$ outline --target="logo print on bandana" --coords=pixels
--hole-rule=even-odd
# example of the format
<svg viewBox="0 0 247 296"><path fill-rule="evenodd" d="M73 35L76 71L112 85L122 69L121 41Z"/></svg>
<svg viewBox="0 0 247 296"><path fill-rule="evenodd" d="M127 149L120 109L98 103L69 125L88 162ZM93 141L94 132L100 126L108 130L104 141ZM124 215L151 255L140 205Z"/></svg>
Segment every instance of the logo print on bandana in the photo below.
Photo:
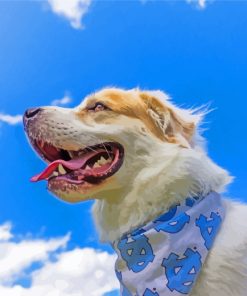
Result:
<svg viewBox="0 0 247 296"><path fill-rule="evenodd" d="M205 246L208 250L211 248L222 221L221 217L215 213L213 211L210 216L210 218L208 218L201 214L199 218L200 219L196 219L196 227L197 225L200 229L201 234L205 242Z"/></svg>
<svg viewBox="0 0 247 296"><path fill-rule="evenodd" d="M146 289L143 295L144 296L158 296L160 295L156 292L152 292L150 289Z"/></svg>
<svg viewBox="0 0 247 296"><path fill-rule="evenodd" d="M190 220L190 216L185 213L182 213L177 216L177 217L170 219L170 221L166 223L161 223L154 227L156 230L157 231L162 231L170 233L176 233L182 230L187 222L188 224ZM162 217L155 221L163 221L162 218Z"/></svg>
<svg viewBox="0 0 247 296"><path fill-rule="evenodd" d="M199 273L201 266L201 255L197 251L193 251L193 250L189 248L184 252L184 257L180 258L177 254L171 253L168 258L163 260L162 265L165 269L166 276L168 281L167 286L173 293L174 290L183 294L188 294L193 286L193 284L196 279L198 273Z"/></svg>
<svg viewBox="0 0 247 296"><path fill-rule="evenodd" d="M144 235L138 235L140 236L136 236L136 241L133 236L129 236L119 241L118 246L119 249L122 257L126 263L129 269L136 273L137 273L145 269L147 265L151 262L153 262L155 256L154 256L152 248L149 242L147 237Z"/></svg>

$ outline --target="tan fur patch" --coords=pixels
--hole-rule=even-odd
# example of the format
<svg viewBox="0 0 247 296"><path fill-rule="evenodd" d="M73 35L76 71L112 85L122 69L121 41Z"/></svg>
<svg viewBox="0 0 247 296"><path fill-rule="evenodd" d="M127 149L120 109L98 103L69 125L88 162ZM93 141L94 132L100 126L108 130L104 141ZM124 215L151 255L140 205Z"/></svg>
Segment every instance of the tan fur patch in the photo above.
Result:
<svg viewBox="0 0 247 296"><path fill-rule="evenodd" d="M189 147L189 143L194 132L195 125L191 122L187 122L183 119L173 110L170 107L166 106L164 102L146 92L142 92L137 89L127 91L113 88L111 89L105 89L87 98L79 112L80 118L84 120L94 120L98 122L110 123L112 119L116 120L116 116L108 111L102 112L87 112L87 108L90 108L94 106L96 102L101 102L109 108L115 113L124 115L133 118L140 119L145 125L148 130L160 140L178 144L184 147Z"/></svg>

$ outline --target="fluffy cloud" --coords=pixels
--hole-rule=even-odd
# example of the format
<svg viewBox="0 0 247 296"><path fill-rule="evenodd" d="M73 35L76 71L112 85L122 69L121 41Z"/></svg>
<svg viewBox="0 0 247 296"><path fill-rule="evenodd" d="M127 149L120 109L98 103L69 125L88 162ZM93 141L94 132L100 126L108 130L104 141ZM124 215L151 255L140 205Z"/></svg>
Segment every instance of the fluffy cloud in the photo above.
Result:
<svg viewBox="0 0 247 296"><path fill-rule="evenodd" d="M65 247L69 239L69 235L59 238L47 240L39 240L41 239L33 240L23 238L20 242L12 241L13 235L11 232L11 223L6 223L0 226L0 236L2 239L0 243L0 283L4 284L12 282L25 268L29 267L32 263L41 261L44 262L49 258L49 254L56 251L60 248Z"/></svg>
<svg viewBox="0 0 247 296"><path fill-rule="evenodd" d="M3 122L11 125L15 125L21 123L22 121L22 115L12 115L1 113L0 114L0 122Z"/></svg>
<svg viewBox="0 0 247 296"><path fill-rule="evenodd" d="M80 29L83 28L82 20L85 15L88 11L91 4L93 0L47 0L51 8L54 13L67 19L70 23L72 27L76 29ZM187 2L192 4L196 4L199 8L204 9L206 6L206 2L210 1L208 0L184 0ZM138 0L145 4L148 0Z"/></svg>
<svg viewBox="0 0 247 296"><path fill-rule="evenodd" d="M197 6L198 7L202 9L204 9L206 6L206 2L210 1L208 0L185 0L186 2L192 4L196 4ZM144 4L149 0L139 0ZM214 0L210 0L212 1Z"/></svg>
<svg viewBox="0 0 247 296"><path fill-rule="evenodd" d="M82 19L87 12L92 1L93 0L47 0L50 5L53 12L69 20L70 23L73 28L78 29L83 28L82 21Z"/></svg>
<svg viewBox="0 0 247 296"><path fill-rule="evenodd" d="M7 222L2 225L0 225L0 242L3 241L8 241L13 236L10 231L11 229L11 223Z"/></svg>
<svg viewBox="0 0 247 296"><path fill-rule="evenodd" d="M49 240L24 238L17 243L11 232L11 223L6 223L0 226L0 295L9 296L72 296L81 296L85 295L92 296L101 296L105 293L119 288L114 272L115 255L111 255L106 252L98 251L91 248L76 248L72 250L65 250L70 237L69 233L63 237L50 239ZM24 276L30 276L31 280L31 286L27 288L14 283ZM41 267L37 270L27 269L35 262L41 263Z"/></svg>
<svg viewBox="0 0 247 296"><path fill-rule="evenodd" d="M65 95L63 98L54 100L51 102L51 105L58 106L69 104L72 100L69 96Z"/></svg>
<svg viewBox="0 0 247 296"><path fill-rule="evenodd" d="M197 4L199 8L204 9L206 6L206 2L209 0L185 0L189 3L194 4L196 3Z"/></svg>

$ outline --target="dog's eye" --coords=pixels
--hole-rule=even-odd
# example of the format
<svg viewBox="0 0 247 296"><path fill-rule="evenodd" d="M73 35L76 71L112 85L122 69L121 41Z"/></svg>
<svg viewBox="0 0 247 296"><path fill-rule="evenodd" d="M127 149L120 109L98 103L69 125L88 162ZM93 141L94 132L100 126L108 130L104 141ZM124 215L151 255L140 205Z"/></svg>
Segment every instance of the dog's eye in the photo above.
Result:
<svg viewBox="0 0 247 296"><path fill-rule="evenodd" d="M96 112L105 110L109 110L111 109L107 107L107 106L100 102L96 102L98 103L94 103L96 104L92 107L87 108L88 111L91 111Z"/></svg>

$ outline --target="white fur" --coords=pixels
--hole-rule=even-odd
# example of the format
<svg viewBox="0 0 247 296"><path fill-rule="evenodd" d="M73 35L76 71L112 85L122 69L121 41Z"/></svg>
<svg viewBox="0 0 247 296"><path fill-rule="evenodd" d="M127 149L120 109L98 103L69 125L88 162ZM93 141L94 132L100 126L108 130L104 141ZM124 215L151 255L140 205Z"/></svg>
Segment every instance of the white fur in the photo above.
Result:
<svg viewBox="0 0 247 296"><path fill-rule="evenodd" d="M206 156L199 134L195 133L194 140L194 149L182 149L174 144L162 143L158 141L149 141L141 135L131 140L133 153L138 149L145 151L148 146L148 153L131 160L133 164L139 162L134 179L125 189L123 195L121 190L114 193L119 194L114 201L105 199L96 201L93 211L96 224L102 241L112 241L118 238L124 233L151 220L168 209L170 205L176 201L180 201L198 192L206 194L212 190L222 193L231 179L227 172L218 166ZM225 200L226 212L226 217L199 278L191 294L193 296L244 296L247 292L247 225L246 221L247 213L247 206L230 200ZM191 116L186 110L183 115L181 108L178 110L182 116ZM197 125L201 118L197 117Z"/></svg>
<svg viewBox="0 0 247 296"><path fill-rule="evenodd" d="M200 192L206 195L213 190L220 193L224 191L227 184L231 182L231 178L226 171L213 162L207 155L199 131L199 125L204 115L200 112L195 114L192 110L184 110L173 105L164 93L157 91L148 93L161 100L185 121L194 123L197 127L189 144L189 148L183 148L176 144L162 141L146 130L144 123L135 118L130 118L124 115L118 115L118 119L111 124L104 123L84 122L75 116L86 103L74 109L46 108L40 116L38 125L29 130L36 137L42 137L42 132L46 136L46 140L65 149L79 149L85 146L92 145L100 142L112 140L121 143L125 149L125 157L123 165L114 176L114 186L100 188L100 191L93 192L93 197L98 198L93 208L93 216L102 241L111 242L119 238L125 233L151 220L167 210L173 203L181 201ZM193 291L191 296L242 296L247 295L247 206L230 200L225 200L226 212L226 217ZM165 133L170 117L165 113L162 121L153 110L147 109L148 114L156 121L157 125ZM133 98L138 95L139 90L131 90ZM179 133L177 137L183 142L188 141ZM65 125L67 130L62 130Z"/></svg>

